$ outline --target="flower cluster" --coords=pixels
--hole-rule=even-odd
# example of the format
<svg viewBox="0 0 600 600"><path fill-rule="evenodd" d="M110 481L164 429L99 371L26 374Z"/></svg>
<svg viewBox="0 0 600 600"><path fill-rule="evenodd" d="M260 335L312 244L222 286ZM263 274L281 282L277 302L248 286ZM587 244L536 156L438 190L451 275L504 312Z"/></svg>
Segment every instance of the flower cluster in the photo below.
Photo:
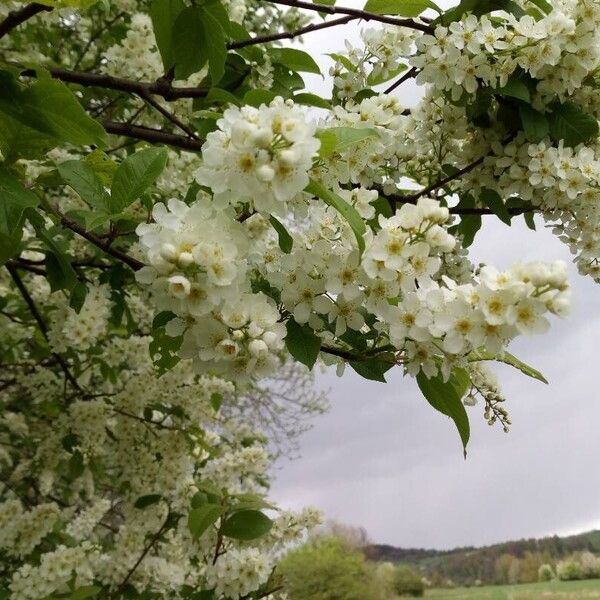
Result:
<svg viewBox="0 0 600 600"><path fill-rule="evenodd" d="M217 123L219 129L209 134L203 149L203 164L196 174L197 182L208 187L215 193L215 200L236 206L244 202L257 211L279 214L285 213L286 202L291 200L305 188L309 180L308 173L320 144L315 135L316 125L307 120L305 113L290 100L286 101L279 97L269 104L256 108L249 106L227 108Z"/></svg>
<svg viewBox="0 0 600 600"><path fill-rule="evenodd" d="M436 89L450 92L455 100L465 91L471 95L483 84L496 88L506 85L509 76L519 69L540 81L536 89L542 97L563 98L581 86L584 79L596 68L600 54L598 50L598 24L600 20L600 8L595 2L578 2L571 0L563 0L555 3L551 12L537 19L528 14L518 17L501 11L495 19L484 15L479 18L471 14L447 26L437 26L433 35L424 35L417 40L418 54L411 58L411 64L421 70L417 78L419 82L432 84Z"/></svg>

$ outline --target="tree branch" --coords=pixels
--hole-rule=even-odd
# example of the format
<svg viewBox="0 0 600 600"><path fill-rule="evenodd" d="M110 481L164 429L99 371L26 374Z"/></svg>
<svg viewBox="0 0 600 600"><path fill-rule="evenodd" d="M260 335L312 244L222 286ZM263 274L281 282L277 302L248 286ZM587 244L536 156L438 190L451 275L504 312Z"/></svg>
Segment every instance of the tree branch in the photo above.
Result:
<svg viewBox="0 0 600 600"><path fill-rule="evenodd" d="M106 131L109 133L151 142L164 144L190 151L200 151L203 145L203 141L198 139L193 139L189 137L171 133L156 129L108 120L102 120L101 123Z"/></svg>
<svg viewBox="0 0 600 600"><path fill-rule="evenodd" d="M0 39L9 33L15 28L29 19L38 14L45 11L51 11L52 7L43 5L38 3L32 3L24 6L18 10L10 11L5 19L0 24Z"/></svg>
<svg viewBox="0 0 600 600"><path fill-rule="evenodd" d="M48 333L48 329L44 320L22 280L15 266L9 262L5 265L12 279L28 307L46 341L49 341ZM59 353L52 352L64 373L65 377L77 391L83 391L70 371L68 365L64 359Z"/></svg>
<svg viewBox="0 0 600 600"><path fill-rule="evenodd" d="M387 94L391 93L393 91L403 83L409 79L415 77L420 70L415 67L413 67L406 72L397 80L384 90L384 93Z"/></svg>
<svg viewBox="0 0 600 600"><path fill-rule="evenodd" d="M384 23L413 29L421 31L425 33L432 33L432 27L426 24L420 23L411 19L403 19L372 13L362 10L339 6L335 6L306 2L302 0L264 0L274 4L283 5L329 14L344 14L368 21L376 21Z"/></svg>
<svg viewBox="0 0 600 600"><path fill-rule="evenodd" d="M177 116L166 109L150 95L141 93L140 98L163 116L187 134L190 138L199 139L195 131L188 125L182 122Z"/></svg>
<svg viewBox="0 0 600 600"><path fill-rule="evenodd" d="M59 218L61 225L73 231L100 249L107 254L129 266L132 270L136 271L142 268L145 264L140 261L117 249L112 247L110 239L104 239L88 231L78 223L69 218L64 215L54 207L50 207L53 214Z"/></svg>
<svg viewBox="0 0 600 600"><path fill-rule="evenodd" d="M359 18L358 16L348 15L347 16L325 22L315 24L311 24L297 30L290 32L275 33L256 37L249 39L228 43L228 49L238 49L253 45L287 39L293 39L302 35L319 30L342 25Z"/></svg>

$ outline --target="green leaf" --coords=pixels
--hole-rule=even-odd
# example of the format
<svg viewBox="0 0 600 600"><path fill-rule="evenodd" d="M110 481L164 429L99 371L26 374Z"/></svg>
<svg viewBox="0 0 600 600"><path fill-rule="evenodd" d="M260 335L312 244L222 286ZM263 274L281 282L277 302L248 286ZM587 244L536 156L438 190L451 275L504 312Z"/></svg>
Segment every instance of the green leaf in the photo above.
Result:
<svg viewBox="0 0 600 600"><path fill-rule="evenodd" d="M166 334L165 327L154 325L151 333L152 339L149 344L149 352L155 368L160 376L175 366L180 360L178 352L182 342L182 336L176 337L172 337ZM161 315L170 313L166 311L157 315L157 319ZM167 320L171 320L172 316Z"/></svg>
<svg viewBox="0 0 600 600"><path fill-rule="evenodd" d="M386 383L385 373L393 367L394 363L389 360L385 360L378 357L375 357L364 360L349 361L350 366L360 375L365 378L371 380Z"/></svg>
<svg viewBox="0 0 600 600"><path fill-rule="evenodd" d="M487 188L483 188L478 199L484 204L503 222L509 226L511 225L511 216L505 204L499 194L495 191Z"/></svg>
<svg viewBox="0 0 600 600"><path fill-rule="evenodd" d="M105 211L109 210L110 201L110 197L103 183L95 173L92 167L84 161L72 160L61 163L57 168L59 173L64 181L68 185L86 202L92 207Z"/></svg>
<svg viewBox="0 0 600 600"><path fill-rule="evenodd" d="M134 504L134 507L138 509L144 509L149 506L153 505L157 503L162 499L162 495L158 494L148 494L150 495L145 495L138 498Z"/></svg>
<svg viewBox="0 0 600 600"><path fill-rule="evenodd" d="M191 510L188 516L188 527L193 539L197 540L210 526L214 524L224 511L224 507L217 504L205 503Z"/></svg>
<svg viewBox="0 0 600 600"><path fill-rule="evenodd" d="M525 363L513 355L506 351L500 355L493 354L483 349L478 349L478 350L471 352L468 357L470 362L486 361L493 361L493 360L507 364L516 368L526 375L542 382L548 384L547 380L541 372Z"/></svg>
<svg viewBox="0 0 600 600"><path fill-rule="evenodd" d="M315 61L308 53L294 48L271 48L269 51L273 62L281 64L293 71L306 72L321 74L318 64Z"/></svg>
<svg viewBox="0 0 600 600"><path fill-rule="evenodd" d="M529 0L529 1L540 9L543 13L548 14L553 11L552 10L552 6L550 3L545 0Z"/></svg>
<svg viewBox="0 0 600 600"><path fill-rule="evenodd" d="M531 97L529 89L527 85L519 75L511 75L505 85L497 90L496 93L503 96L507 96L519 99L527 103L531 103Z"/></svg>
<svg viewBox="0 0 600 600"><path fill-rule="evenodd" d="M23 226L24 218L24 211L28 208L35 208L39 203L39 198L32 192L26 189L21 182L6 169L0 168L0 233L8 237L12 237L19 233Z"/></svg>
<svg viewBox="0 0 600 600"><path fill-rule="evenodd" d="M73 591L70 597L71 600L84 600L95 596L103 589L99 586L90 585L84 586L78 588Z"/></svg>
<svg viewBox="0 0 600 600"><path fill-rule="evenodd" d="M462 215L461 220L456 231L463 237L463 247L468 248L473 243L476 233L480 230L482 223L481 215Z"/></svg>
<svg viewBox="0 0 600 600"><path fill-rule="evenodd" d="M41 158L58 143L54 138L47 136L6 114L0 113L0 153L6 163L11 163L21 159L37 159Z"/></svg>
<svg viewBox="0 0 600 600"><path fill-rule="evenodd" d="M317 135L321 142L319 151L319 155L324 158L328 158L335 153L340 153L361 142L366 139L378 137L379 134L376 129L370 128L334 127L320 130Z"/></svg>
<svg viewBox="0 0 600 600"><path fill-rule="evenodd" d="M401 64L391 71L383 73L379 73L375 75L372 72L367 78L367 85L372 86L379 85L388 81L394 78L404 71L408 68L406 64Z"/></svg>
<svg viewBox="0 0 600 600"><path fill-rule="evenodd" d="M293 96L294 103L301 104L326 109L331 109L331 102L315 94L309 93L300 93Z"/></svg>
<svg viewBox="0 0 600 600"><path fill-rule="evenodd" d="M552 105L552 109L548 117L550 129L550 134L553 140L557 142L564 139L564 143L569 146L575 146L580 143L585 143L598 134L599 129L597 119L592 115L585 112L577 105L571 102L557 103Z"/></svg>
<svg viewBox="0 0 600 600"><path fill-rule="evenodd" d="M150 14L152 21L157 46L160 52L165 72L168 72L175 64L173 45L174 24L179 14L184 10L185 6L182 0L154 0L150 7Z"/></svg>
<svg viewBox="0 0 600 600"><path fill-rule="evenodd" d="M273 521L261 512L256 510L241 510L236 512L224 521L220 530L224 536L245 541L253 540L267 534L271 529L273 525Z"/></svg>
<svg viewBox="0 0 600 600"><path fill-rule="evenodd" d="M199 71L208 60L208 50L204 34L204 27L202 21L202 12L196 7L187 7L180 12L175 21L172 37L172 53L175 69L175 75L177 79L186 79L191 75Z"/></svg>
<svg viewBox="0 0 600 600"><path fill-rule="evenodd" d="M530 142L539 142L549 134L549 122L545 115L526 104L520 104L519 109L519 113L524 132Z"/></svg>
<svg viewBox="0 0 600 600"><path fill-rule="evenodd" d="M258 107L263 104L269 104L277 95L270 90L262 89L252 89L245 93L243 100L243 104L248 104L255 107Z"/></svg>
<svg viewBox="0 0 600 600"><path fill-rule="evenodd" d="M167 157L167 151L163 148L149 148L137 152L126 158L119 166L115 172L112 185L111 212L120 212L143 194L158 178L166 165Z"/></svg>
<svg viewBox="0 0 600 600"><path fill-rule="evenodd" d="M107 136L101 125L87 114L71 90L62 82L44 76L27 87L17 86L7 81L4 74L0 83L0 111L25 125L59 141L80 145L96 145L102 147L106 145Z"/></svg>
<svg viewBox="0 0 600 600"><path fill-rule="evenodd" d="M321 340L308 325L299 325L292 317L286 322L287 335L285 339L286 347L294 359L311 369L313 368L319 353L321 345Z"/></svg>
<svg viewBox="0 0 600 600"><path fill-rule="evenodd" d="M202 30L206 46L206 50L209 66L209 72L213 86L219 83L225 72L225 65L227 58L227 46L224 32L220 23L209 11L202 7L200 8L201 14Z"/></svg>
<svg viewBox="0 0 600 600"><path fill-rule="evenodd" d="M270 217L270 222L273 227L276 231L278 235L278 239L279 245L281 249L284 253L288 254L292 251L293 245L293 239L283 224L275 217L272 214Z"/></svg>
<svg viewBox="0 0 600 600"><path fill-rule="evenodd" d="M335 208L349 224L355 235L361 255L365 247L364 236L366 229L364 221L356 209L339 196L323 186L321 183L311 179L310 183L304 190L320 198L327 204Z"/></svg>
<svg viewBox="0 0 600 600"><path fill-rule="evenodd" d="M428 378L422 371L416 376L417 383L421 391L427 400L434 408L454 421L462 442L464 453L466 458L466 449L470 435L470 427L468 417L462 399L466 392L470 382L468 374L464 369L454 369L447 383L439 376Z"/></svg>
<svg viewBox="0 0 600 600"><path fill-rule="evenodd" d="M430 0L368 0L364 8L365 11L377 14L382 14L397 15L405 17L417 17L423 12L428 9L432 9L441 14L441 9L435 3Z"/></svg>
<svg viewBox="0 0 600 600"><path fill-rule="evenodd" d="M337 53L330 53L326 55L330 57L334 60L341 63L348 71L353 72L357 72L357 66L352 63L349 58L344 55Z"/></svg>

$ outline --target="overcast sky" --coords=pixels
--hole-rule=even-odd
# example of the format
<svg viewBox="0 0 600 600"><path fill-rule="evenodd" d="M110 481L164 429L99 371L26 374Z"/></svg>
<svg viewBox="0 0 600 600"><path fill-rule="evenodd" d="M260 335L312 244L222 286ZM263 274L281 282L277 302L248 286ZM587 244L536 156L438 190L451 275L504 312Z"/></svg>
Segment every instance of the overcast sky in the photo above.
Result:
<svg viewBox="0 0 600 600"><path fill-rule="evenodd" d="M315 427L301 438L301 459L282 463L276 473L272 495L283 507L317 506L327 517L366 527L372 541L400 546L447 548L464 545L481 545L515 538L570 533L600 526L600 395L596 368L600 338L600 287L570 268L573 297L572 315L564 321L553 319L549 334L520 339L511 346L511 352L543 372L550 382L547 386L506 366L493 367L499 376L513 423L510 434L484 423L481 404L469 410L472 432L466 462L453 423L430 407L411 378L403 378L400 371L389 371L388 385L367 381L349 371L340 380L333 373L320 376L317 383L330 391L331 411L315 420ZM510 229L496 219L488 219L472 247L472 259L504 267L520 260L571 260L568 249L541 226L531 233L518 217ZM342 49L344 37L357 38L357 25L349 25L334 34L329 29L306 36L305 48L323 65L330 64L323 54ZM414 104L417 93L412 86L398 90L405 105ZM330 84L311 78L312 86L327 95ZM344 5L360 5L346 0Z"/></svg>

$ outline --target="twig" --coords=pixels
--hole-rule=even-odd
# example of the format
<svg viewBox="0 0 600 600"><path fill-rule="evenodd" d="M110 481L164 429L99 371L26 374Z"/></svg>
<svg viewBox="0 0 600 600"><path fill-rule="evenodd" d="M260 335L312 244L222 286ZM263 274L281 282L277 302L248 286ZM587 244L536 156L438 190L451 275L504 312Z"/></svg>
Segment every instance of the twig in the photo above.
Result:
<svg viewBox="0 0 600 600"><path fill-rule="evenodd" d="M51 11L52 7L36 3L30 3L18 10L10 11L5 19L0 24L0 39L9 33L15 28L29 19L38 14L45 11Z"/></svg>
<svg viewBox="0 0 600 600"><path fill-rule="evenodd" d="M384 91L385 94L389 94L393 91L403 83L409 79L416 76L419 71L416 67L412 67L397 80L386 89Z"/></svg>
<svg viewBox="0 0 600 600"><path fill-rule="evenodd" d="M233 42L228 44L228 49L238 49L253 45L286 39L293 39L302 35L319 30L342 25L359 18L358 16L349 15L330 21L308 25L295 31L270 34L261 36L256 36L250 39Z"/></svg>
<svg viewBox="0 0 600 600"><path fill-rule="evenodd" d="M93 43L99 39L105 31L106 31L115 23L122 18L128 14L125 12L119 12L115 17L107 22L94 33L90 37L83 49L74 65L74 70L78 69L83 59L87 53Z"/></svg>
<svg viewBox="0 0 600 600"><path fill-rule="evenodd" d="M200 151L203 145L203 141L198 139L192 139L186 136L171 133L156 129L108 120L103 120L101 123L105 130L109 133L151 142L164 144L190 151Z"/></svg>
<svg viewBox="0 0 600 600"><path fill-rule="evenodd" d="M384 23L413 29L428 33L432 33L432 27L426 24L420 23L411 19L401 19L373 13L358 9L307 2L300 0L263 0L274 4L283 5L329 14L343 14L353 16L368 21L376 21Z"/></svg>
<svg viewBox="0 0 600 600"><path fill-rule="evenodd" d="M50 207L53 214L59 218L61 225L73 231L109 255L128 265L132 270L137 271L143 267L144 263L115 248L111 247L109 240L105 240L96 235L88 231L78 223L69 218L64 215L54 207Z"/></svg>
<svg viewBox="0 0 600 600"><path fill-rule="evenodd" d="M190 137L194 139L199 139L195 131L188 125L182 122L177 116L166 109L149 94L143 93L139 93L140 98L152 107L158 112L182 130Z"/></svg>
<svg viewBox="0 0 600 600"><path fill-rule="evenodd" d="M33 300L14 265L9 262L5 265L12 279L28 307L38 326L42 334L47 341L49 340L47 326L36 306ZM64 373L65 377L77 391L81 392L83 391L74 377L71 373L65 360L59 353L52 352Z"/></svg>
<svg viewBox="0 0 600 600"><path fill-rule="evenodd" d="M115 592L112 596L113 598L117 598L124 590L130 578L136 570L151 549L158 540L167 526L170 520L171 513L169 509L165 520L158 531L154 534L149 542L145 547L133 566L127 573L125 577Z"/></svg>

